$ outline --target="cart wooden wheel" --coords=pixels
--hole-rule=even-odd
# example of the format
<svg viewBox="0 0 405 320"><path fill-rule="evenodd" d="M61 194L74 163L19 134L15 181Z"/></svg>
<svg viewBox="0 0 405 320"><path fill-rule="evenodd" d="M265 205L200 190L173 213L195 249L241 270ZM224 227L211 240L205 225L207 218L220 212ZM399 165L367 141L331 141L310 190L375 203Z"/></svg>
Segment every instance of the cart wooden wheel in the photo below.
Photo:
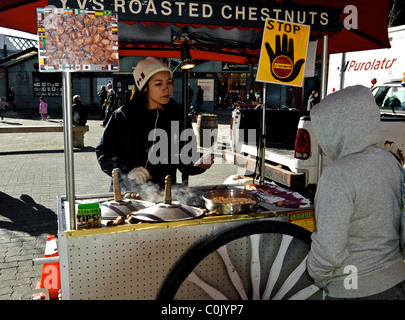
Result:
<svg viewBox="0 0 405 320"><path fill-rule="evenodd" d="M294 224L278 221L264 221L251 223L236 227L214 236L207 241L193 248L182 257L163 283L158 296L159 300L205 299L235 300L260 299L266 300L295 299L300 300L321 298L320 292L306 272L306 265L307 255L310 249L311 233L307 230Z"/></svg>

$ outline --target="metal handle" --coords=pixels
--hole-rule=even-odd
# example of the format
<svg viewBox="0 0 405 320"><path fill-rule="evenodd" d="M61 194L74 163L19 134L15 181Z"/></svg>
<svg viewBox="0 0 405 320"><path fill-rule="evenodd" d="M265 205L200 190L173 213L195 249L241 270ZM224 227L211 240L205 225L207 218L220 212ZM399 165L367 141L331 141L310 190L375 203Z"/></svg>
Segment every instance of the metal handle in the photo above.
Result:
<svg viewBox="0 0 405 320"><path fill-rule="evenodd" d="M165 177L165 189L164 200L164 204L170 204L172 203L171 190L171 176L169 175Z"/></svg>
<svg viewBox="0 0 405 320"><path fill-rule="evenodd" d="M117 169L113 169L112 173L113 179L113 185L114 197L114 201L119 202L120 200L121 202L123 198L121 192L118 176L118 171Z"/></svg>
<svg viewBox="0 0 405 320"><path fill-rule="evenodd" d="M32 264L35 265L41 264L54 263L59 262L59 256L54 256L56 257L37 258L32 260Z"/></svg>

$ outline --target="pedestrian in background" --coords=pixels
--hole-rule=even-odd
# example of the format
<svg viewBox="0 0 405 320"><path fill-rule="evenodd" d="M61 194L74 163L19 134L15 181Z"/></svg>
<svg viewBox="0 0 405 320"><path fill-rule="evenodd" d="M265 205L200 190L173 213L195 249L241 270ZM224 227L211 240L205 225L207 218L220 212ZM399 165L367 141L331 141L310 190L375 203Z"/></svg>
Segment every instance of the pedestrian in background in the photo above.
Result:
<svg viewBox="0 0 405 320"><path fill-rule="evenodd" d="M199 114L204 111L201 107L201 106L203 103L203 99L204 91L200 85L198 85L197 88L198 88L197 92L196 101L196 113Z"/></svg>
<svg viewBox="0 0 405 320"><path fill-rule="evenodd" d="M111 116L111 115L116 108L117 99L115 91L112 89L112 85L108 83L107 88L108 91L107 98L105 113L105 116L102 126L106 126Z"/></svg>
<svg viewBox="0 0 405 320"><path fill-rule="evenodd" d="M0 114L1 120L5 119L4 118L3 115ZM1 102L1 98L0 100ZM1 105L1 104L0 103L0 105ZM4 108L3 109L4 111Z"/></svg>
<svg viewBox="0 0 405 320"><path fill-rule="evenodd" d="M97 93L100 98L100 108L102 111L102 116L104 119L105 113L106 101L108 92L107 91L105 86L103 85L102 85L99 92Z"/></svg>
<svg viewBox="0 0 405 320"><path fill-rule="evenodd" d="M47 113L47 108L48 106L45 98L41 96L39 99L40 101L39 108L39 112L41 116L41 120L44 121L48 120L49 118L48 114Z"/></svg>
<svg viewBox="0 0 405 320"><path fill-rule="evenodd" d="M13 111L16 111L16 106L14 102L15 102L15 94L14 87L13 85L7 90L6 95L6 100L9 104L9 106L11 105Z"/></svg>
<svg viewBox="0 0 405 320"><path fill-rule="evenodd" d="M190 83L188 84L189 96L189 106L193 105L192 104L193 97L194 95L194 91L191 87Z"/></svg>
<svg viewBox="0 0 405 320"><path fill-rule="evenodd" d="M315 104L319 103L319 94L316 90L312 91L309 97L307 105L307 109L308 111L312 109L312 108Z"/></svg>
<svg viewBox="0 0 405 320"><path fill-rule="evenodd" d="M77 126L82 126L86 125L88 114L86 106L82 103L80 95L75 95L73 98L73 103L72 107L73 111L73 124Z"/></svg>

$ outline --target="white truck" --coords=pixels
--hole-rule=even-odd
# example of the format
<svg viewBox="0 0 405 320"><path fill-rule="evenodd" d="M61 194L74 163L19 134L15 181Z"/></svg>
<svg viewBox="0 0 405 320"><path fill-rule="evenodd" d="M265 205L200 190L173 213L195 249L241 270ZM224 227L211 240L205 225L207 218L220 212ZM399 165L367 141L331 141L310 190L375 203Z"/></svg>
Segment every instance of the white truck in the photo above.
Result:
<svg viewBox="0 0 405 320"><path fill-rule="evenodd" d="M370 88L395 79L402 79L405 71L405 59L404 55L405 35L405 25L388 29L391 47L387 49L365 50L364 51L333 54L329 55L328 82L328 87L327 92L328 94L351 85L360 84Z"/></svg>
<svg viewBox="0 0 405 320"><path fill-rule="evenodd" d="M405 83L403 77L405 69L402 65L401 53L394 46L390 49L382 49L346 54L346 60L342 62L340 57L339 67L343 65L343 69L339 69L332 59L329 68L328 93L332 92L351 85L360 84L370 87L381 110L381 121L385 141L401 156L405 151ZM265 178L293 189L301 189L315 186L318 178L318 144L313 131L308 110L282 110L266 109L266 121ZM260 108L255 110L239 108L233 111L231 123L231 149L223 152L224 160L242 167L251 172L257 172L258 165L258 138L261 131L259 127L261 122L262 112ZM405 33L405 28L394 28L394 35L390 29L390 37L397 39L402 39L402 47L405 43L403 37ZM255 130L256 139L249 138L248 129ZM323 154L323 167L331 161ZM352 72L355 76L351 74L342 78L342 74ZM372 67L377 69L377 64L380 69L369 72ZM373 81L375 85L371 86L371 79L378 79ZM336 68L339 73L332 75ZM392 79L387 82L379 79ZM401 73L397 68L402 68ZM374 57L371 61L369 57ZM382 54L380 58L378 54ZM385 71L384 75L381 71Z"/></svg>

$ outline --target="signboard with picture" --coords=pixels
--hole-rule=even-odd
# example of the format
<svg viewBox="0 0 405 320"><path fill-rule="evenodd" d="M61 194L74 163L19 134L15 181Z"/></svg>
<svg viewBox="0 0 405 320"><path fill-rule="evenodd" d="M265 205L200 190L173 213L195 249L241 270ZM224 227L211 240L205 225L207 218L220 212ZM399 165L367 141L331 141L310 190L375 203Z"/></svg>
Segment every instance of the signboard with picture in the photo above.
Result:
<svg viewBox="0 0 405 320"><path fill-rule="evenodd" d="M95 72L104 71L119 71L118 38L118 21L117 14L110 11L92 11L76 9L59 9L51 7L37 8L37 24L39 40L39 71L44 72L83 71L91 71Z"/></svg>

